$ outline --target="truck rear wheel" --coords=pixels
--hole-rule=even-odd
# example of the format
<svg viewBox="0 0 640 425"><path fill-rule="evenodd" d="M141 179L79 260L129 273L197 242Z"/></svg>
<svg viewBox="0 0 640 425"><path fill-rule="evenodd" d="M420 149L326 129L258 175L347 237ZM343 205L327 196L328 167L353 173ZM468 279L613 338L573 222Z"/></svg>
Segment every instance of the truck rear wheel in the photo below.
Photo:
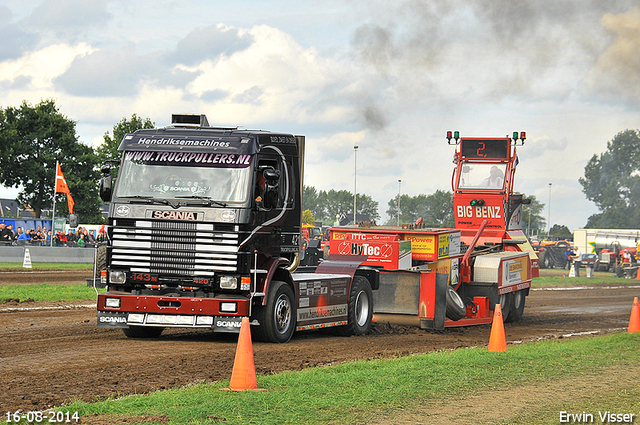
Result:
<svg viewBox="0 0 640 425"><path fill-rule="evenodd" d="M341 335L362 335L366 334L371 330L373 313L373 295L370 283L364 276L355 276L352 283L348 306L348 325L338 328Z"/></svg>
<svg viewBox="0 0 640 425"><path fill-rule="evenodd" d="M460 320L466 316L466 308L464 303L458 294L452 286L447 285L446 302L446 317L454 321Z"/></svg>
<svg viewBox="0 0 640 425"><path fill-rule="evenodd" d="M165 328L159 327L135 326L131 326L128 328L123 328L123 332L127 337L132 338L155 338L160 336L164 329Z"/></svg>
<svg viewBox="0 0 640 425"><path fill-rule="evenodd" d="M509 313L508 317L503 315L505 318L505 322L516 322L520 321L523 315L525 304L526 297L525 295L525 291L519 290L512 293L511 300L511 304L509 308Z"/></svg>
<svg viewBox="0 0 640 425"><path fill-rule="evenodd" d="M267 305L258 307L255 316L260 324L255 330L255 337L257 340L270 342L285 343L289 341L295 329L296 316L295 299L293 291L286 283L279 281L272 281L270 285L269 292L267 299Z"/></svg>

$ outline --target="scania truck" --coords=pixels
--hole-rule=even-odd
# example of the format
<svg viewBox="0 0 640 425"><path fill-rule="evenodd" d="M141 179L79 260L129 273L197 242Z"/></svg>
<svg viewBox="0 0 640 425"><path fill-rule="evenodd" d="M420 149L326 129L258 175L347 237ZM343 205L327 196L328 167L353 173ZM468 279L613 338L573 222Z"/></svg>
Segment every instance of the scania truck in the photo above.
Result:
<svg viewBox="0 0 640 425"><path fill-rule="evenodd" d="M298 264L301 245L301 210L305 137L284 133L209 126L205 115L172 115L172 125L163 128L139 130L125 136L119 147L122 157L116 182L112 183L110 163L103 165L100 191L102 199L109 202L108 240L101 277L108 290L97 297L97 326L122 328L127 337L158 337L166 327L212 329L216 332L239 332L242 316L250 317L255 339L286 343L295 330L340 326L343 333L364 334L371 328L373 291L377 289L377 271L369 268L358 268L365 258L348 258L329 261L315 273L292 273Z"/></svg>

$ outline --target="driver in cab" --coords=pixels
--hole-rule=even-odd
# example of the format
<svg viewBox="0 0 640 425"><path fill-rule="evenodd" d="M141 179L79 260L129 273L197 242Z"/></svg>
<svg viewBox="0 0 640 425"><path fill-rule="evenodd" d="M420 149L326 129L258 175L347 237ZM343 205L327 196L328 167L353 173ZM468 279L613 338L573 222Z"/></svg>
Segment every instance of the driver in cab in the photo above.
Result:
<svg viewBox="0 0 640 425"><path fill-rule="evenodd" d="M490 168L490 176L483 180L481 185L487 187L503 187L504 180L503 179L503 175L502 171L498 169L495 165Z"/></svg>

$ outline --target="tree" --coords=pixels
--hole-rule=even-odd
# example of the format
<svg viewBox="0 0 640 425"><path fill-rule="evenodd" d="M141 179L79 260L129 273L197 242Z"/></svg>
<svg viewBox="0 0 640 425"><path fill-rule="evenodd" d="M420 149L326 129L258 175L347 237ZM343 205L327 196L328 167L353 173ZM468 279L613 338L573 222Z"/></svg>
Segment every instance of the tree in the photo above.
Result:
<svg viewBox="0 0 640 425"><path fill-rule="evenodd" d="M585 177L578 179L588 200L593 201L601 212L590 216L585 228L640 228L640 131L628 129L617 134L612 140L607 143L607 150L600 155L594 154L585 167Z"/></svg>
<svg viewBox="0 0 640 425"><path fill-rule="evenodd" d="M572 234L570 230L568 229L566 225L562 225L554 224L551 228L549 232L549 236L560 239L570 239L572 238Z"/></svg>
<svg viewBox="0 0 640 425"><path fill-rule="evenodd" d="M408 195L401 195L399 200L400 218L400 224L405 223L414 223L418 218L422 218L424 225L431 227L439 227L450 228L454 227L453 205L451 192L438 190L434 193L429 195L422 194L412 197ZM389 200L387 214L390 218L387 223L391 225L397 224L398 202L398 197Z"/></svg>
<svg viewBox="0 0 640 425"><path fill-rule="evenodd" d="M540 214L544 211L545 204L538 201L535 195L523 195L523 199L531 199L531 203L527 205L522 206L523 217L522 218L522 228L525 234L530 235L543 233L546 228L546 219Z"/></svg>
<svg viewBox="0 0 640 425"><path fill-rule="evenodd" d="M6 186L23 188L16 198L18 202L29 205L33 210L37 218L41 217L42 210L51 207L53 199L56 175L56 161L59 161L75 203L74 211L84 220L92 220L100 218L100 203L97 192L96 157L91 148L77 140L75 127L76 123L60 113L53 100L44 100L33 106L24 101L20 107L8 107L0 112L0 183ZM66 212L66 202L60 202L59 212Z"/></svg>
<svg viewBox="0 0 640 425"><path fill-rule="evenodd" d="M303 193L303 209L310 209L315 219L321 221L327 221L332 223L336 220L336 216L344 215L348 216L353 214L353 194L345 190L337 191L333 190L325 191L317 191L313 186L304 186ZM378 202L373 200L370 196L359 193L356 198L356 206L358 214L366 214L373 220L379 220L378 206Z"/></svg>
<svg viewBox="0 0 640 425"><path fill-rule="evenodd" d="M125 117L122 118L120 122L113 126L113 137L107 132L103 135L104 142L96 148L96 152L100 165L108 161L116 161L112 169L112 175L117 175L117 167L115 164L119 164L121 157L121 153L118 148L126 134L131 133L139 129L147 129L154 128L155 124L148 117L144 120L133 113L130 120Z"/></svg>
<svg viewBox="0 0 640 425"><path fill-rule="evenodd" d="M304 224L315 225L314 218L312 213L311 210L307 209L302 212L302 224Z"/></svg>

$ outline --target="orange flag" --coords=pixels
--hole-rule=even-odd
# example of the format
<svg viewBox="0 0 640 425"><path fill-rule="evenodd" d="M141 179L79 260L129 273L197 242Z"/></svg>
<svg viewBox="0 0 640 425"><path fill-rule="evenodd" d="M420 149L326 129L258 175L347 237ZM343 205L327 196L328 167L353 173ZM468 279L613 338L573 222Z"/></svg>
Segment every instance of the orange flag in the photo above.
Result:
<svg viewBox="0 0 640 425"><path fill-rule="evenodd" d="M56 193L66 193L68 205L69 213L72 214L73 212L74 201L70 194L70 191L67 184L63 174L59 163L57 163L56 186Z"/></svg>

